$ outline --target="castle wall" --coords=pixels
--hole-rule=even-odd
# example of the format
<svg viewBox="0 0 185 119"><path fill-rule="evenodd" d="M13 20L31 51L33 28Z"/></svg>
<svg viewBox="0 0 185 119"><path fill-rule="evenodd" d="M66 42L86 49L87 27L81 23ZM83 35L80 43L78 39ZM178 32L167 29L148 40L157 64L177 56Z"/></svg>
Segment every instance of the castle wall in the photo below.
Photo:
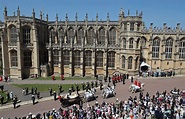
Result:
<svg viewBox="0 0 185 119"><path fill-rule="evenodd" d="M42 15L40 15L40 19L35 18L34 10L31 17L20 16L20 12L19 9L16 16L8 16L6 10L4 11L5 17L5 22L3 23L5 27L1 27L1 43L4 75L9 75L13 78L17 78L22 79L33 75L42 76L46 76L54 74L59 75L64 74L64 76L93 76L97 75L102 76L107 76L111 75L115 72L128 73L131 75L138 75L140 68L141 59L151 66L152 71L154 71L158 68L165 71L173 70L178 74L184 74L185 63L184 56L180 57L180 43L185 43L185 31L181 29L179 23L175 29L168 28L166 24L163 24L163 28L153 28L152 22L149 28L145 28L142 18L142 14L134 16L125 16L123 11L120 12L118 21L111 21L107 15L107 20L103 21L99 21L97 15L95 21L88 21L87 16L85 21L69 21L67 17L65 21L58 21L58 16L56 16L56 21L48 21L48 15L45 21L42 19ZM173 44L172 46L171 57L166 58L166 41L170 39ZM24 52L31 51L31 66L26 67ZM153 43L155 39L159 40L159 45L158 57L154 57ZM12 44L10 30L13 25L16 29L16 42ZM12 60L11 51L17 51L17 66L12 66ZM30 28L29 36L30 40L29 43L25 43L25 33L23 29L26 27ZM66 61L64 54L65 50L69 50L69 64L64 64ZM91 51L91 56L86 56L86 51ZM78 57L74 52L79 51ZM55 50L59 52L59 54L54 54ZM86 66L86 64L88 60L91 63ZM122 58L125 58L124 62Z"/></svg>

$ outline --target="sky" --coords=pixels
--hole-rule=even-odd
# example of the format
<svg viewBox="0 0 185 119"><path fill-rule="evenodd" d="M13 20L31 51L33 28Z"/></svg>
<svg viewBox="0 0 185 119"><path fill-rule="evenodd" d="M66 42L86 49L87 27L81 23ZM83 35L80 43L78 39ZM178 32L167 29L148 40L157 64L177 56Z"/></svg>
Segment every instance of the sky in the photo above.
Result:
<svg viewBox="0 0 185 119"><path fill-rule="evenodd" d="M143 21L145 22L145 26L148 27L150 26L150 23L153 23L153 26L159 27L163 27L163 23L167 23L168 28L169 27L176 27L177 23L180 23L182 28L185 29L185 0L0 0L0 20L2 21L4 20L3 15L3 11L5 6L6 6L8 11L8 15L12 16L14 12L16 13L18 6L19 6L21 13L21 15L27 16L31 16L33 14L32 13L33 8L36 14L36 15L39 19L40 11L42 11L45 17L46 14L50 15L49 16L49 20L51 21L55 20L56 13L57 15L58 13L59 20L65 20L65 16L67 12L69 20L75 20L75 16L77 12L78 16L78 20L82 21L83 20L85 19L85 15L88 14L88 19L89 21L94 20L96 19L96 15L98 12L99 20L103 21L107 19L107 13L109 13L110 19L110 20L115 21L119 20L118 19L119 12L121 8L123 9L126 16L127 16L128 12L129 9L130 13L130 17L136 15L136 10L138 10L139 14L142 10L143 14Z"/></svg>

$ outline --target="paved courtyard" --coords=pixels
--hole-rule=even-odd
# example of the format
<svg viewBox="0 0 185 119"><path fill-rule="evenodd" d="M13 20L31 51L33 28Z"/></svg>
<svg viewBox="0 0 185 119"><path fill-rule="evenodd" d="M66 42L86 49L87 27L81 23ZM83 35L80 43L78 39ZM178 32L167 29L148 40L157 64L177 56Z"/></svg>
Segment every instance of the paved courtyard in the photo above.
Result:
<svg viewBox="0 0 185 119"><path fill-rule="evenodd" d="M3 109L0 109L0 117L4 117L4 119L18 117L22 117L28 115L30 111L31 112L34 114L41 113L41 115L44 111L48 111L53 109L53 108L57 109L60 108L60 104L58 100L57 101L51 100L54 98L50 97L47 97L47 100L43 101L38 101L40 102L34 105L30 104L22 105L19 107L15 109L13 109L12 104L10 105L6 105L7 108ZM152 95L157 92L155 91L160 91L160 92L165 90L168 92L175 87L180 89L181 90L185 89L185 77L179 76L178 77L174 77L158 78L140 78L139 80L143 83L145 83L144 92L145 95L147 91L148 93ZM96 95L97 93L98 97L97 101L100 103L103 101L110 102L115 102L116 98L117 98L120 100L128 100L126 99L130 96L138 96L138 93L134 94L128 91L128 89L131 83L130 84L130 80L126 80L126 84L124 85L120 82L116 84L116 93L117 93L116 97L114 97L107 99L103 99L100 94L101 94L101 92L98 88ZM62 83L80 83L83 81L71 81L73 80L67 81L67 80L62 82L60 81L44 81L45 84L46 83L57 83L55 84ZM37 83L43 83L43 82L39 81L35 81L35 82L28 80L24 80L22 81L15 81L8 84L6 85L11 85L11 83L30 83L28 82ZM88 103L91 105L95 103L95 101L92 101ZM85 104L84 102L84 106L87 106L86 102ZM16 88L17 87L12 87L14 88ZM11 86L9 86L10 87L11 89Z"/></svg>

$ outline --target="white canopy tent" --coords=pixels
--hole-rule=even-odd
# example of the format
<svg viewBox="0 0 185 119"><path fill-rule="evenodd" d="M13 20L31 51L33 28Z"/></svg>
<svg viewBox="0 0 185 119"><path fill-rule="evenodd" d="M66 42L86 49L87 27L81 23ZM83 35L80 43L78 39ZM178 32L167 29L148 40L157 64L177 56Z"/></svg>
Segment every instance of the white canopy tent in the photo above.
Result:
<svg viewBox="0 0 185 119"><path fill-rule="evenodd" d="M146 71L151 70L151 66L144 62L142 62L140 66L140 71L146 70L144 71L148 70Z"/></svg>

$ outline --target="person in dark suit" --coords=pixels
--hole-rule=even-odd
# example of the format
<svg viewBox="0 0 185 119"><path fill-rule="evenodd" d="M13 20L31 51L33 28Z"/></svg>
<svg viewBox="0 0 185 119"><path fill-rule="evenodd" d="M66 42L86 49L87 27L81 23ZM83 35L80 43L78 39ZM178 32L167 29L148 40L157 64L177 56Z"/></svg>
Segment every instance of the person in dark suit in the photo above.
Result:
<svg viewBox="0 0 185 119"><path fill-rule="evenodd" d="M55 102L57 99L56 92L54 91L53 93L54 99Z"/></svg>
<svg viewBox="0 0 185 119"><path fill-rule="evenodd" d="M29 91L28 87L26 87L25 91L26 89L26 95L28 95Z"/></svg>
<svg viewBox="0 0 185 119"><path fill-rule="evenodd" d="M76 84L76 90L78 95L79 93L77 92L81 89L79 89L79 86L80 85Z"/></svg>
<svg viewBox="0 0 185 119"><path fill-rule="evenodd" d="M52 95L52 88L49 88L49 91L51 97Z"/></svg>
<svg viewBox="0 0 185 119"><path fill-rule="evenodd" d="M122 79L123 84L125 84L125 80L124 75Z"/></svg>
<svg viewBox="0 0 185 119"><path fill-rule="evenodd" d="M35 104L35 95L31 95L33 96L31 97L33 105Z"/></svg>
<svg viewBox="0 0 185 119"><path fill-rule="evenodd" d="M16 108L17 100L14 96L13 100L13 104L14 110Z"/></svg>
<svg viewBox="0 0 185 119"><path fill-rule="evenodd" d="M57 86L59 87L59 93L62 93L63 92L62 87L62 85Z"/></svg>
<svg viewBox="0 0 185 119"><path fill-rule="evenodd" d="M109 84L111 81L111 77L109 75L108 80L109 78Z"/></svg>
<svg viewBox="0 0 185 119"><path fill-rule="evenodd" d="M101 80L100 81L100 90L104 89L103 88L103 84Z"/></svg>
<svg viewBox="0 0 185 119"><path fill-rule="evenodd" d="M86 83L82 82L82 90L85 90L85 84Z"/></svg>
<svg viewBox="0 0 185 119"><path fill-rule="evenodd" d="M131 83L133 83L133 77L131 77Z"/></svg>

